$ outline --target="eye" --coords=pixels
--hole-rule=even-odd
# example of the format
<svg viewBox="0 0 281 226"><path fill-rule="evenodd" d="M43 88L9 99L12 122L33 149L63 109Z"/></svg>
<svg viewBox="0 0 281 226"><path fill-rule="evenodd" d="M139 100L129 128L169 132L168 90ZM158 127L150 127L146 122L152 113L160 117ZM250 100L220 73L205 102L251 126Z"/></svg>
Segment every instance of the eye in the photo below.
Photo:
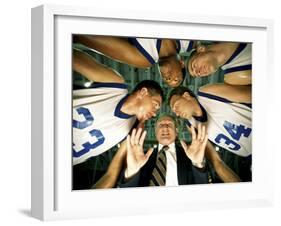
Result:
<svg viewBox="0 0 281 226"><path fill-rule="evenodd" d="M160 104L157 102L155 102L154 106L157 110L158 109L160 108Z"/></svg>

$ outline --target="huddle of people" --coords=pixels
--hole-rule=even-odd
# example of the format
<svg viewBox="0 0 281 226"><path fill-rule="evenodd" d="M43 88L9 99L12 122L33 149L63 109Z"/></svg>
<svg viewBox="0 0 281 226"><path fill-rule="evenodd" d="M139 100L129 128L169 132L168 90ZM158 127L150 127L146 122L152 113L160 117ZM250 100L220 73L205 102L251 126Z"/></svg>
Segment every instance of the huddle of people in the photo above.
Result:
<svg viewBox="0 0 281 226"><path fill-rule="evenodd" d="M75 169L86 163L88 159L96 157L106 152L119 143L119 148L109 164L106 172L97 180L84 189L95 188L160 186L175 186L179 185L213 183L217 181L211 172L211 167L221 182L230 182L251 181L239 177L222 159L215 147L220 147L242 158L251 159L251 139L252 135L251 112L251 44L224 42L203 45L199 41L186 40L131 38L85 35L73 35L73 42L82 44L93 51L103 54L117 61L140 68L146 68L156 65L159 69L159 74L161 78L169 87L173 88L169 94L165 93L157 82L152 80L141 80L130 93L123 77L111 68L99 63L96 59L84 52L73 48L73 70L94 83L90 88L73 90L73 189L82 189L79 183L80 172L76 174ZM186 70L194 78L199 77L210 76L219 69L224 72L224 83L210 84L200 87L196 96L188 87L183 86L182 83L186 76ZM159 113L155 125L155 136L158 143L156 147L144 150L146 131L144 127L145 122L158 114L162 104L168 104L173 114ZM176 116L182 119L192 138L189 144L180 139ZM186 53L190 55L186 62L181 56Z"/></svg>

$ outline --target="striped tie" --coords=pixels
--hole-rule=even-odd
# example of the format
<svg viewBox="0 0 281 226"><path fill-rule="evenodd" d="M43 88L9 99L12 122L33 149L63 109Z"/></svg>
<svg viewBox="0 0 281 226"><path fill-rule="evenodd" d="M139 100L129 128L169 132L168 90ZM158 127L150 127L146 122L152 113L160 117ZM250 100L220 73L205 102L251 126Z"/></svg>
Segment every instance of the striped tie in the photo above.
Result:
<svg viewBox="0 0 281 226"><path fill-rule="evenodd" d="M157 158L156 164L154 170L153 168L152 177L149 184L151 186L164 186L166 181L166 156L165 151L169 149L169 146L163 146L163 147L159 152Z"/></svg>

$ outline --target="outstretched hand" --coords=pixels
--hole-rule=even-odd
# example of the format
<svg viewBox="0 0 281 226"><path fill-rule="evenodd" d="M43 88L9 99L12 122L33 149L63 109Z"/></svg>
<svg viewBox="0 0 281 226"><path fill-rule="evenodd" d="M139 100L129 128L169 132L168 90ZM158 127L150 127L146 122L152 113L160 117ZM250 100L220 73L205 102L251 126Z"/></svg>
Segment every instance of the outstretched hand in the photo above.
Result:
<svg viewBox="0 0 281 226"><path fill-rule="evenodd" d="M204 166L204 161L205 149L207 144L208 138L208 134L206 133L206 129L204 125L198 124L198 134L196 134L195 129L192 125L191 128L192 142L190 146L186 146L188 145L182 140L180 141L183 148L188 158L192 161L193 165L198 166L196 167L203 168Z"/></svg>
<svg viewBox="0 0 281 226"><path fill-rule="evenodd" d="M146 131L143 131L142 128L137 129L139 130L133 129L132 134L127 136L127 167L125 173L125 177L128 178L132 176L137 173L140 169L148 160L153 151L153 147L149 149L146 154L144 153L143 149L143 145L146 134Z"/></svg>

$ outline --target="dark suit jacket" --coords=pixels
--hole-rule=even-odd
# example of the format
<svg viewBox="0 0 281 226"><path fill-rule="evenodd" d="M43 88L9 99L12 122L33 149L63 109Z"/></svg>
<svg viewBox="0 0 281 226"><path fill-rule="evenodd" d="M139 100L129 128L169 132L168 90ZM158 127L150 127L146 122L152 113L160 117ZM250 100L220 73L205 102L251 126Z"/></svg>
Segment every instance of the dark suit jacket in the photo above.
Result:
<svg viewBox="0 0 281 226"><path fill-rule="evenodd" d="M186 155L182 147L176 146L177 167L177 171L178 181L179 185L194 184L203 184L208 183L208 177L207 173L205 169L200 169L193 166L190 159ZM152 175L152 172L155 166L156 162L158 149L156 147L153 152L146 164L142 167L138 173L128 180L125 180L124 176L124 172L122 173L121 178L119 185L121 187L141 187L148 186Z"/></svg>

